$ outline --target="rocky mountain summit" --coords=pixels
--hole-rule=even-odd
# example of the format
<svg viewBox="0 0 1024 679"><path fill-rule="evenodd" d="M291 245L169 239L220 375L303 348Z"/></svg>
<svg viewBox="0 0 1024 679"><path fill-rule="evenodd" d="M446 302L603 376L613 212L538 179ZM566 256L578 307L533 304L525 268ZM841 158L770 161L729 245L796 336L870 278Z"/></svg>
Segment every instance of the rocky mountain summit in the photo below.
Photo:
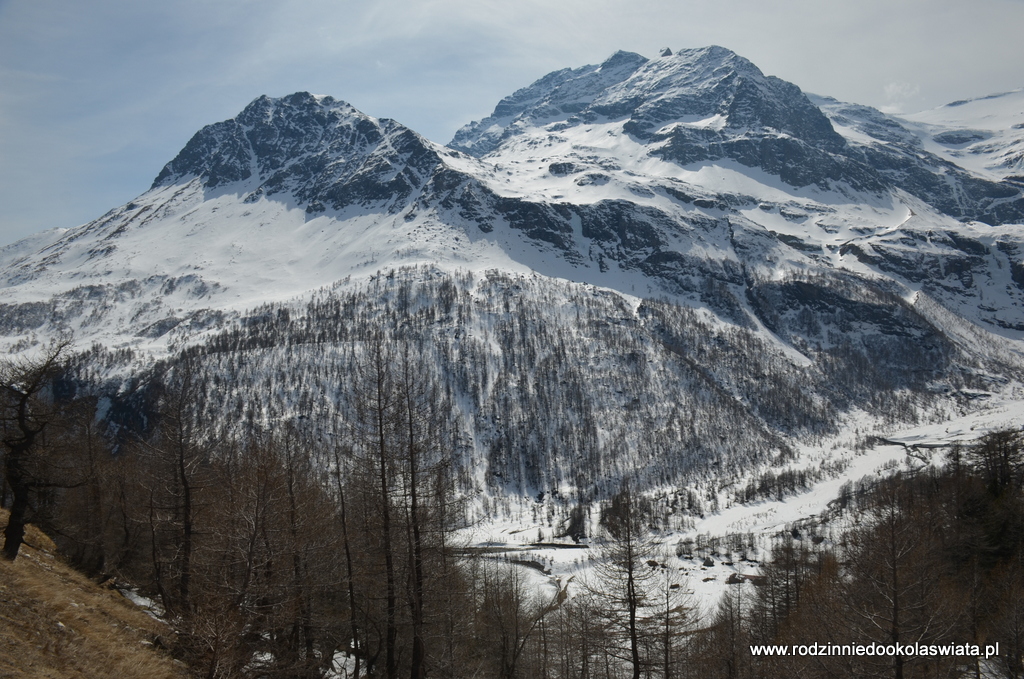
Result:
<svg viewBox="0 0 1024 679"><path fill-rule="evenodd" d="M809 153L818 163L835 164L831 157L846 145L822 114L794 85L773 77L765 77L753 63L722 47L687 50L653 60L620 51L600 65L555 72L500 102L491 117L460 129L450 146L478 156L493 152L501 143L531 127L545 126L556 132L578 125L622 120L622 131L650 147L655 156L683 165L727 158L776 174L797 187L841 176L837 168L830 166L809 174L806 165Z"/></svg>
<svg viewBox="0 0 1024 679"><path fill-rule="evenodd" d="M298 93L278 99L261 96L246 107L237 118L204 127L158 175L152 189L177 184L183 179L198 178L205 189L247 181L256 187L243 198L250 203L265 195L285 194L313 212L323 212L328 206L337 211L351 204L379 201L401 204L426 180L441 161L431 144L409 129L391 120L376 120L333 98Z"/></svg>

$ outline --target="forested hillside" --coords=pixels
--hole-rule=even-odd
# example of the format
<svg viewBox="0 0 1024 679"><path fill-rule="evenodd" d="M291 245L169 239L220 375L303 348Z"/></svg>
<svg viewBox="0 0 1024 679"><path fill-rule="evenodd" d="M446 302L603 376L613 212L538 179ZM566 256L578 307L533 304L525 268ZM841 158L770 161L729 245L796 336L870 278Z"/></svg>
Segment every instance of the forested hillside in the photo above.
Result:
<svg viewBox="0 0 1024 679"><path fill-rule="evenodd" d="M563 535L586 540L590 567L541 583L530 574L544 565L510 559L459 537L473 515L453 447L458 417L444 386L431 378L415 341L394 339L377 328L363 333L345 375L350 390L330 428L304 418L280 418L260 427L213 428L205 420L201 354L189 352L146 386L148 409L123 413L121 426L99 430L96 408L112 409L86 390L66 345L55 344L44 358L4 363L5 496L13 514L5 531L4 555L18 563L28 557L19 528L27 518L47 527L68 559L93 577L132 583L154 599L179 636L174 651L198 677L418 676L607 677L955 676L976 666L988 676L1019 677L1024 646L1024 594L1021 562L1024 539L1024 445L1018 432L1001 432L949 450L943 465L846 486L827 514L774 538L771 558L758 576L730 578L717 611L702 610L689 593L692 583L655 539L663 510L625 479L586 509L598 519L589 536L581 499L566 506ZM996 644L1001 654L982 662L969 654L935 657L756 657L751 644ZM729 558L730 548L714 548L720 558Z"/></svg>
<svg viewBox="0 0 1024 679"><path fill-rule="evenodd" d="M452 275L429 268L407 268L382 274L363 286L320 290L308 303L284 303L255 309L234 326L123 382L133 359L97 348L79 361L82 388L103 398L115 423L145 420L153 386L186 368L202 386L189 411L221 437L241 437L288 421L325 436L338 431L354 404L353 378L371 337L382 332L389 345L416 356L419 377L435 385L441 395L436 407L451 423L446 445L460 493L534 496L540 493L586 502L608 498L627 475L646 488L741 475L750 469L782 464L792 455L791 443L836 433L851 409L865 410L881 422L909 422L946 415L968 405L972 394L997 387L995 375L1014 375L1019 369L1013 357L985 356L889 292L840 277L751 282L750 305L762 310L773 336L718 321L711 313L665 301L626 297L588 286L495 271Z"/></svg>

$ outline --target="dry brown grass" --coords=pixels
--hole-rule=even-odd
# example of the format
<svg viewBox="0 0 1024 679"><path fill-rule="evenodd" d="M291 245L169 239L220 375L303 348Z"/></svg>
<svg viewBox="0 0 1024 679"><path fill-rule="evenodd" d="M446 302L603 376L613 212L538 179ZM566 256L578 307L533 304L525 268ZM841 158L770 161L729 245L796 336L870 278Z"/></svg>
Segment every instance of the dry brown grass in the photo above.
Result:
<svg viewBox="0 0 1024 679"><path fill-rule="evenodd" d="M0 679L94 679L111 678L180 679L187 676L185 667L171 659L167 653L153 644L156 639L166 644L171 634L168 627L144 613L115 590L101 587L62 562L55 553L53 542L35 527L30 526L20 553L14 564L0 558ZM0 527L7 525L7 512L0 509Z"/></svg>

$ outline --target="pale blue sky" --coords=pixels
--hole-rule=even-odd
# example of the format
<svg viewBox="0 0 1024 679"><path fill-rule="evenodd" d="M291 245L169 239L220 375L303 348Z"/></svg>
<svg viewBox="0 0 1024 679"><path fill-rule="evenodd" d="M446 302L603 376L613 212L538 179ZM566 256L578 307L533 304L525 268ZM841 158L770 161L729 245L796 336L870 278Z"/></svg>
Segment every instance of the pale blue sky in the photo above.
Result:
<svg viewBox="0 0 1024 679"><path fill-rule="evenodd" d="M878 107L915 111L960 99L1024 87L1024 3L1020 0L776 0L378 0L374 2L302 0L0 0L0 246L42 229L82 224L144 192L158 172L202 125L232 117L259 94L278 96L301 90L333 95L372 115L396 119L433 140L445 144L461 124L487 115L500 98L553 70L599 62L620 48L655 57L660 49L723 45L754 61L764 72L790 80L805 90Z"/></svg>

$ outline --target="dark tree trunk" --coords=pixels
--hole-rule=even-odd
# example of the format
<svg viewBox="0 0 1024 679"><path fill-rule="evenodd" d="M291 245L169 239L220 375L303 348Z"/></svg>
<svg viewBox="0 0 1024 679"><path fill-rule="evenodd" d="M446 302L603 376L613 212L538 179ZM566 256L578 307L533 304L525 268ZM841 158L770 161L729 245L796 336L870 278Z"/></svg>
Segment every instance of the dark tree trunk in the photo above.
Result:
<svg viewBox="0 0 1024 679"><path fill-rule="evenodd" d="M397 679L397 600L395 567L391 531L389 463L390 463L389 428L392 424L392 382L383 338L379 334L374 337L371 349L371 373L374 380L373 389L373 414L375 427L381 507L381 531L385 564L386 594L385 660L387 679Z"/></svg>
<svg viewBox="0 0 1024 679"><path fill-rule="evenodd" d="M354 571L348 529L344 486L342 481L341 460L339 453L336 447L334 453L339 509L339 519L341 524L343 547L346 566L347 593L349 608L352 650L354 657L354 666L353 679L360 679L360 652L359 628L357 620L357 609L354 584Z"/></svg>
<svg viewBox="0 0 1024 679"><path fill-rule="evenodd" d="M3 440L7 451L5 470L7 484L11 489L13 497L8 523L4 532L5 540L2 557L10 561L15 560L23 543L28 512L31 483L28 472L25 468L26 459L43 426L32 427L29 420L29 404L30 392L16 392L18 397L16 407L17 436Z"/></svg>
<svg viewBox="0 0 1024 679"><path fill-rule="evenodd" d="M402 373L407 431L407 451L409 474L409 488L410 498L409 519L411 527L412 594L410 599L413 633L411 679L421 679L425 678L426 650L423 633L424 617L424 578L423 555L418 494L418 438L416 428L417 403L413 394L414 380L409 357L407 352L403 358Z"/></svg>
<svg viewBox="0 0 1024 679"><path fill-rule="evenodd" d="M8 480L13 492L13 501L8 522L4 532L5 540L2 557L10 561L15 560L23 543L24 537L27 513L29 505L29 493L26 485L13 481L13 477L10 473L10 464L8 464Z"/></svg>
<svg viewBox="0 0 1024 679"><path fill-rule="evenodd" d="M178 465L179 481L182 488L182 561L179 585L179 595L183 609L187 610L190 606L190 591L192 556L193 515L192 500L192 489L186 466L185 452L182 447L179 451Z"/></svg>

